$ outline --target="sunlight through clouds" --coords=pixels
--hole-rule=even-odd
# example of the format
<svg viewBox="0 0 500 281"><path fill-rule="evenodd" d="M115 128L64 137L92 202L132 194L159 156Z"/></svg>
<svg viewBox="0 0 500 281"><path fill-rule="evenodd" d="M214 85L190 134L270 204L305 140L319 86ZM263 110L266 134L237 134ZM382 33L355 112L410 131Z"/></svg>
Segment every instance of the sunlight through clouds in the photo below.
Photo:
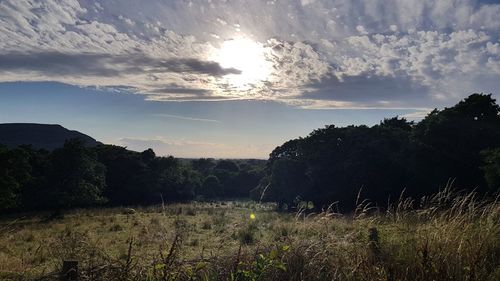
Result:
<svg viewBox="0 0 500 281"><path fill-rule="evenodd" d="M223 78L233 86L235 91L247 90L255 85L268 80L270 76L273 66L268 57L270 52L269 48L265 48L262 44L243 37L224 41L219 49L215 50L208 59L219 63L224 68L233 68L241 71L241 73L227 75Z"/></svg>
<svg viewBox="0 0 500 281"><path fill-rule="evenodd" d="M500 25L500 5L471 0L457 1L418 0L402 1L325 1L177 1L120 1L121 5L113 5L114 1L72 0L23 1L3 0L0 4L0 82L23 81L55 81L80 86L121 87L142 95L148 100L165 101L266 100L311 108L333 108L346 106L354 108L426 108L432 103L453 101L473 91L493 92L498 87L500 71L499 35Z"/></svg>

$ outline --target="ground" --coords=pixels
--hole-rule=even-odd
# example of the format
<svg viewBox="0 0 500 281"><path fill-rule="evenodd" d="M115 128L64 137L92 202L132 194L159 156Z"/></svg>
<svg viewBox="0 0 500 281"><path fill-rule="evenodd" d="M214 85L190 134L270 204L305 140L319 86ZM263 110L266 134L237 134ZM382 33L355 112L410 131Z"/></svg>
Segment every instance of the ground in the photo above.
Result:
<svg viewBox="0 0 500 281"><path fill-rule="evenodd" d="M329 280L498 280L500 251L499 203L495 202L477 202L463 196L456 200L454 207L433 206L415 211L404 210L404 201L383 213L361 206L354 214L342 215L330 211L316 212L301 210L295 213L275 212L275 205L240 201L204 203L197 202L135 208L107 208L66 211L63 217L48 218L48 214L5 216L0 220L0 280L51 280L56 278L63 260L78 260L83 280Z"/></svg>

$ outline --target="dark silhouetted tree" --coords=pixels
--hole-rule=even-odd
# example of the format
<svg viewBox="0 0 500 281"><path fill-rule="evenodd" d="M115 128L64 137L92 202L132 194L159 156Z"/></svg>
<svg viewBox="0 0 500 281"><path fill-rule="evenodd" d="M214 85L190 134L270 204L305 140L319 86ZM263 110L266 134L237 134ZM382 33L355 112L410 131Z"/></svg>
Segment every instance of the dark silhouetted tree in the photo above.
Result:
<svg viewBox="0 0 500 281"><path fill-rule="evenodd" d="M51 173L49 177L50 186L46 186L48 208L71 207L81 207L95 205L104 203L105 199L103 193L105 186L105 176L106 170L104 165L97 161L97 154L91 149L86 147L82 141L77 139L73 139L66 142L63 148L57 149L52 152L51 159Z"/></svg>
<svg viewBox="0 0 500 281"><path fill-rule="evenodd" d="M200 195L205 197L206 198L213 198L217 196L221 193L222 186L219 180L216 176L212 175L206 177L203 183L199 193Z"/></svg>
<svg viewBox="0 0 500 281"><path fill-rule="evenodd" d="M500 147L495 149L485 150L481 152L481 154L484 164L482 168L484 171L484 175L490 191L495 191L500 190Z"/></svg>

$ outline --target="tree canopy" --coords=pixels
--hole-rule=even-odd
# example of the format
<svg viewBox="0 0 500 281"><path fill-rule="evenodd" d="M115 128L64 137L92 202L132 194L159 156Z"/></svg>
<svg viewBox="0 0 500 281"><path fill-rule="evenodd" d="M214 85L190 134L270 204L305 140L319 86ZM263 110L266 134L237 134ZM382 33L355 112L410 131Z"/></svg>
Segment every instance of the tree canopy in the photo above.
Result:
<svg viewBox="0 0 500 281"><path fill-rule="evenodd" d="M267 162L256 160L177 159L173 157L158 157L151 148L139 153L119 146L109 145L88 146L76 139L67 141L63 147L50 151L24 146L9 148L0 145L0 211L72 208L102 205L132 205L191 200L206 200L230 198L250 198L277 202L280 207L290 209L299 201L311 201L318 209L336 202L342 211L354 209L358 194L383 207L389 201L397 199L404 189L407 196L419 197L434 193L451 181L457 189L473 189L482 193L494 193L500 189L500 107L490 95L472 94L454 106L430 112L422 121L416 123L397 117L386 119L371 127L365 125L341 127L330 125L313 131L308 136L287 141L273 150Z"/></svg>
<svg viewBox="0 0 500 281"><path fill-rule="evenodd" d="M267 177L252 193L256 200L265 190L264 199L290 205L298 196L301 200L312 201L318 206L324 206L338 201L343 210L355 208L356 198L361 190L361 196L381 205L386 204L388 200L398 198L403 189L408 194L417 197L436 192L450 180L454 180L454 187L460 189L475 189L482 192L491 192L499 189L500 108L491 95L473 94L452 107L441 110L435 109L417 124L398 117L387 119L374 126L349 126L341 128L331 125L315 130L306 137L291 140L276 148L270 155L267 167Z"/></svg>
<svg viewBox="0 0 500 281"><path fill-rule="evenodd" d="M111 145L101 145L94 147L86 146L81 140L71 139L66 142L63 147L52 151L34 149L28 145L12 149L0 145L0 211L31 210L55 210L70 208L109 205L142 205L198 199L204 199L246 197L262 177L265 161L197 159L184 163L173 157L158 157L151 148L141 152L130 151L123 147Z"/></svg>

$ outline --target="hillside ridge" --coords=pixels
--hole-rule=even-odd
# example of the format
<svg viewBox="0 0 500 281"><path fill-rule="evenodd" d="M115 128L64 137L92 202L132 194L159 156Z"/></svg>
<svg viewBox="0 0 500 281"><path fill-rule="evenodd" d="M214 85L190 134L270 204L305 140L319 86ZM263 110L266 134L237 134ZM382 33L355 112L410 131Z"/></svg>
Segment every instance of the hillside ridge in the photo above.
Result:
<svg viewBox="0 0 500 281"><path fill-rule="evenodd" d="M12 148L21 145L30 145L38 149L43 149L52 150L63 146L66 140L77 138L82 140L87 146L95 146L101 144L97 140L85 134L75 130L70 130L58 124L25 123L0 123L0 144L6 145L8 147Z"/></svg>

